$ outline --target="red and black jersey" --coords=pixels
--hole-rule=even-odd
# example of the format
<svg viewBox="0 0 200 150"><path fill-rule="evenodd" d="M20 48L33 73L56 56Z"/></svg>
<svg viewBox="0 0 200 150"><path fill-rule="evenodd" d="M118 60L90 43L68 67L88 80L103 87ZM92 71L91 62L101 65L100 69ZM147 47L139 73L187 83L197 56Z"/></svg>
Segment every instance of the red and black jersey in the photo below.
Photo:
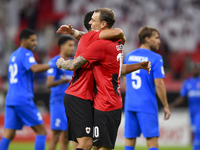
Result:
<svg viewBox="0 0 200 150"><path fill-rule="evenodd" d="M119 79L121 72L122 62L123 56L121 44L121 40L115 40L100 40L96 41L89 46L84 53L81 54L81 56L88 60L91 64L92 65L92 69L96 83L96 94L94 100L94 108L103 111L110 111L122 108L122 101L121 94L119 88Z"/></svg>
<svg viewBox="0 0 200 150"><path fill-rule="evenodd" d="M80 68L74 71L73 72L73 76L69 86L65 93L68 94L78 97L85 100L93 100L94 80L91 65L90 63L87 63ZM97 40L99 40L99 35L101 31L90 31L82 36L79 42L75 57L76 58L82 54L90 44Z"/></svg>

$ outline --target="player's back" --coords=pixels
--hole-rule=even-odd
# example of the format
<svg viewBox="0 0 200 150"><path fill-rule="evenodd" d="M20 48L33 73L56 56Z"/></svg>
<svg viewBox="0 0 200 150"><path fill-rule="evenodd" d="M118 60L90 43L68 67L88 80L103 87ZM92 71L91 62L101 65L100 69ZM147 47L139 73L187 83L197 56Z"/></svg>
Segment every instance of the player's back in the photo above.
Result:
<svg viewBox="0 0 200 150"><path fill-rule="evenodd" d="M6 105L24 105L29 104L32 100L34 96L33 93L33 81L34 75L32 71L30 69L31 66L37 62L35 60L33 54L30 50L20 47L15 51L14 51L10 57L9 61L8 72L9 89L7 94L6 101Z"/></svg>
<svg viewBox="0 0 200 150"><path fill-rule="evenodd" d="M59 84L59 85L51 87L50 103L53 103L55 101L63 101L64 99L64 93L65 95L64 91L68 88L69 84L69 82L67 83ZM56 67L54 68L50 68L47 72L47 76L54 76L54 81L62 80L60 79L62 78L69 79L73 78L72 77L73 72L71 71L65 70L61 70ZM52 58L49 62L55 64L56 64L57 61L60 57L60 55L56 55L56 56Z"/></svg>
<svg viewBox="0 0 200 150"><path fill-rule="evenodd" d="M150 74L145 70L142 69L138 70L126 75L126 87L125 106L125 110L126 110L151 113L157 113L158 109L157 102L155 94L156 94L156 89L154 81L154 79L159 78L164 78L164 74L163 63L162 57L158 54L149 50L140 48L138 49L133 51L126 55L124 63L127 64L131 64L138 63L144 61L150 61L151 63L151 70Z"/></svg>
<svg viewBox="0 0 200 150"><path fill-rule="evenodd" d="M114 41L108 40L99 40L100 43L101 41L100 47L102 47L102 52L104 48L104 54L100 53L105 56L103 56L103 59L92 64L93 68L93 72L96 83L96 95L94 99L94 108L103 111L110 111L114 110L119 109L122 107L122 103L121 94L119 88L119 80L121 72L122 62L123 57L121 41L119 40L112 40Z"/></svg>
<svg viewBox="0 0 200 150"><path fill-rule="evenodd" d="M196 113L200 114L200 108L199 110L200 106L200 76L196 78L190 77L189 79L185 80L185 83L184 81L183 86L180 93L183 96L187 96L187 99L189 104L189 108L191 115L196 114Z"/></svg>
<svg viewBox="0 0 200 150"><path fill-rule="evenodd" d="M93 94L94 82L93 75L90 63L87 63L80 68L74 71L73 70L73 75L72 79L68 88L65 92L67 94L68 94L87 100L93 100ZM79 44L76 52L75 57L76 58L82 54L90 44L97 40L99 40L99 35L101 31L90 31L82 36L79 42Z"/></svg>

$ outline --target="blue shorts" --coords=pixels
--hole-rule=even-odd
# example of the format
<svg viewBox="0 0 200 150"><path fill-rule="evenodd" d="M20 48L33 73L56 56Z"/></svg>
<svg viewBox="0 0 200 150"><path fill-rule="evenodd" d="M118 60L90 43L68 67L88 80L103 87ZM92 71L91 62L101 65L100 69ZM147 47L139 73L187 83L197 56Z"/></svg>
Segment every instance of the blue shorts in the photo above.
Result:
<svg viewBox="0 0 200 150"><path fill-rule="evenodd" d="M43 124L43 120L41 115L34 103L29 104L31 105L18 106L14 106L6 105L5 110L5 129L10 129L21 130L24 125L32 127L38 125Z"/></svg>
<svg viewBox="0 0 200 150"><path fill-rule="evenodd" d="M194 133L196 133L200 134L200 113L196 113L198 114L190 115L191 123L193 130Z"/></svg>
<svg viewBox="0 0 200 150"><path fill-rule="evenodd" d="M125 111L125 129L124 134L125 138L133 138L140 137L141 133L142 133L145 138L158 137L159 135L158 114L153 114L142 112Z"/></svg>
<svg viewBox="0 0 200 150"><path fill-rule="evenodd" d="M65 110L64 104L63 101L55 101L54 103L50 103L50 108L51 124L51 129L54 130L60 130L64 131L68 130L68 124L66 115Z"/></svg>

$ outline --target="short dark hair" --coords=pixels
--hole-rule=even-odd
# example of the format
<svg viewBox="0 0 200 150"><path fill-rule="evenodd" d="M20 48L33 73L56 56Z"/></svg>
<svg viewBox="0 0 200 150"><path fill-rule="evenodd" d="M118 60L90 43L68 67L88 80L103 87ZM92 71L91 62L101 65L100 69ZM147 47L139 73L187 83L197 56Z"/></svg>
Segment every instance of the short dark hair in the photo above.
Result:
<svg viewBox="0 0 200 150"><path fill-rule="evenodd" d="M27 39L32 35L36 34L35 31L34 31L30 29L26 28L27 29L23 29L20 34L19 37L20 41L23 39Z"/></svg>
<svg viewBox="0 0 200 150"><path fill-rule="evenodd" d="M89 31L91 29L91 25L89 23L92 18L92 16L94 12L95 11L91 11L87 13L86 12L84 19L84 24L85 28Z"/></svg>
<svg viewBox="0 0 200 150"><path fill-rule="evenodd" d="M69 40L73 40L73 38L68 36L63 36L59 38L58 42L58 46L60 49L60 46Z"/></svg>
<svg viewBox="0 0 200 150"><path fill-rule="evenodd" d="M106 8L101 8L97 9L93 12L99 12L100 14L99 18L101 22L104 21L106 21L108 26L108 28L112 28L113 24L114 26L115 20L115 15L114 11L110 10L112 9Z"/></svg>
<svg viewBox="0 0 200 150"><path fill-rule="evenodd" d="M150 26L146 26L141 28L140 29L138 33L139 40L140 44L145 44L146 41L145 40L146 37L151 37L153 33L154 32L158 32L156 33L160 34L158 30L156 28L148 27Z"/></svg>

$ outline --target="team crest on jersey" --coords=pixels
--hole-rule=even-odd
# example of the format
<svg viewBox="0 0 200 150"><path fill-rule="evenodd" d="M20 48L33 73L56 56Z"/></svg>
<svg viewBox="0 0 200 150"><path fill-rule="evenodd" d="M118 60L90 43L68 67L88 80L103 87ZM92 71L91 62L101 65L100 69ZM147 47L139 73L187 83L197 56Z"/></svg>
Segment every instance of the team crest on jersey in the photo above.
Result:
<svg viewBox="0 0 200 150"><path fill-rule="evenodd" d="M89 134L91 132L91 128L90 127L86 127L85 129L87 134Z"/></svg>

